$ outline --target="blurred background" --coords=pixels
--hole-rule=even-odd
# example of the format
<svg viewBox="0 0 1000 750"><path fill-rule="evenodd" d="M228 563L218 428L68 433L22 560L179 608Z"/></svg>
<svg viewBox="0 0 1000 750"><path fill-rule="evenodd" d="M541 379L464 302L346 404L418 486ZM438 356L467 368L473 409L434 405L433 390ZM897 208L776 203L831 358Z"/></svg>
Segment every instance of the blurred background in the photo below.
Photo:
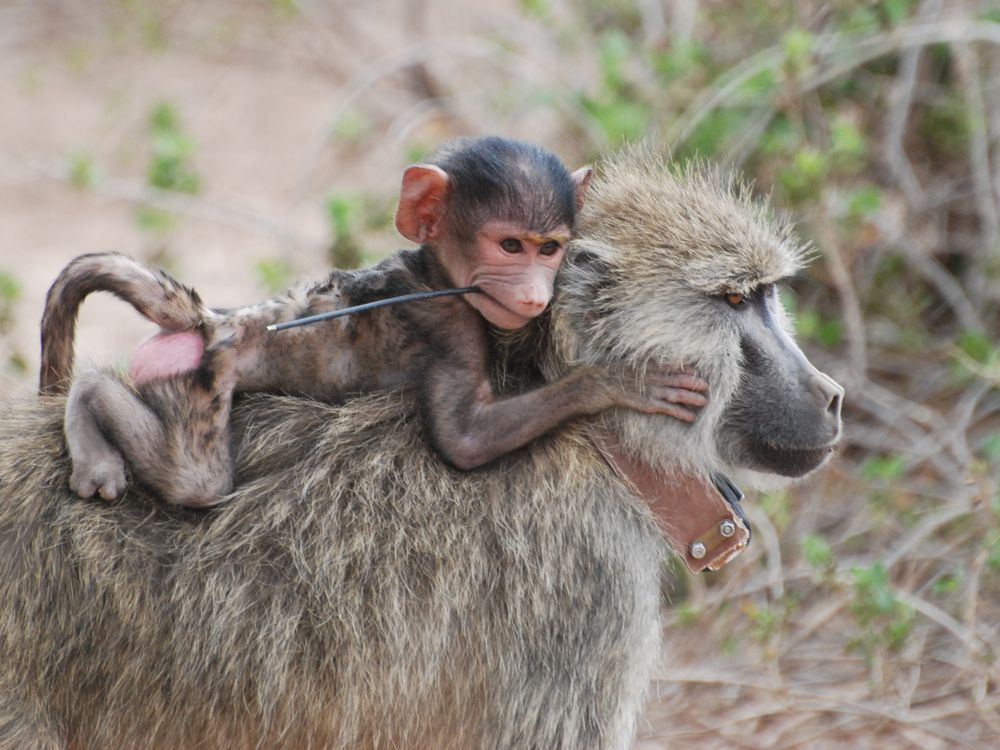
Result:
<svg viewBox="0 0 1000 750"><path fill-rule="evenodd" d="M682 160L699 154L744 172L816 248L816 259L784 297L808 356L847 387L845 451L831 467L800 486L756 497L748 508L757 529L752 547L720 573L695 577L671 571L665 620L667 645L636 748L1000 748L1000 391L1000 4L970 0L845 0L841 2L650 0L25 0L0 0L0 394L30 393L37 379L37 328L45 291L61 267L77 253L115 249L168 269L217 307L253 301L332 268L368 264L403 244L391 225L401 170L444 139L489 131L541 142L575 168L629 140L650 139ZM78 340L83 361L121 363L150 326L116 300L93 299L85 307Z"/></svg>

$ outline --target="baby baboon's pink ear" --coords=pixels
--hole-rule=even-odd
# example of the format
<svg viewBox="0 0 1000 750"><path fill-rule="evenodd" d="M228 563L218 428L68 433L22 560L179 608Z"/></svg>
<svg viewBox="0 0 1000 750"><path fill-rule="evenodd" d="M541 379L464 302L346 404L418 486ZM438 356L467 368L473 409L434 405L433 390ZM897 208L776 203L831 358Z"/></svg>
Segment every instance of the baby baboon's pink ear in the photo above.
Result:
<svg viewBox="0 0 1000 750"><path fill-rule="evenodd" d="M407 239L421 244L439 237L441 230L440 224L443 214L449 182L448 174L437 166L425 164L417 164L407 168L403 175L399 201L395 218L396 229Z"/></svg>

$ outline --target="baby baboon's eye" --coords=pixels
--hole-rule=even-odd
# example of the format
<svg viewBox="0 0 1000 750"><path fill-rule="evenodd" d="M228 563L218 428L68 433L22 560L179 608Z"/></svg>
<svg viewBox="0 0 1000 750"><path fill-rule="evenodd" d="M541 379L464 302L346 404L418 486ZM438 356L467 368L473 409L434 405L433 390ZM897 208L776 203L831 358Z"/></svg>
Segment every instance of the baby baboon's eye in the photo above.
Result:
<svg viewBox="0 0 1000 750"><path fill-rule="evenodd" d="M730 292L725 295L725 300L730 306L735 308L744 305L747 301L746 295L736 292Z"/></svg>
<svg viewBox="0 0 1000 750"><path fill-rule="evenodd" d="M541 245L539 249L539 253L544 256L551 256L557 253L561 247L560 243L556 241L548 241Z"/></svg>
<svg viewBox="0 0 1000 750"><path fill-rule="evenodd" d="M513 238L506 238L500 242L500 245L503 250L508 253L520 253L523 249L520 240Z"/></svg>

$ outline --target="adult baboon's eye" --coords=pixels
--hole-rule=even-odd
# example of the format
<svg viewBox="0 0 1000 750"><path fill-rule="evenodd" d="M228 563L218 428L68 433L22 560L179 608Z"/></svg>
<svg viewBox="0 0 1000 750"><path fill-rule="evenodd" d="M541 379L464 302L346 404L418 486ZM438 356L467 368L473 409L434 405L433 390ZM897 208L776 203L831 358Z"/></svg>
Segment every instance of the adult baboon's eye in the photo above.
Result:
<svg viewBox="0 0 1000 750"><path fill-rule="evenodd" d="M730 292L725 295L725 301L732 307L739 307L745 304L747 300L745 295L737 292Z"/></svg>
<svg viewBox="0 0 1000 750"><path fill-rule="evenodd" d="M523 249L520 240L513 238L506 238L500 242L500 246L505 252L512 253L520 253Z"/></svg>

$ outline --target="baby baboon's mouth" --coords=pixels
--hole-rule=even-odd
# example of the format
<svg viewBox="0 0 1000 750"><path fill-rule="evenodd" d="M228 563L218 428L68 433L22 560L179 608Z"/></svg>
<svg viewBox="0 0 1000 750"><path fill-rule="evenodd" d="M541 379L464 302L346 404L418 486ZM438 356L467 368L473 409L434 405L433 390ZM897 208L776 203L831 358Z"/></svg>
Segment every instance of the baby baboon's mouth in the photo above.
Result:
<svg viewBox="0 0 1000 750"><path fill-rule="evenodd" d="M531 317L515 312L484 290L477 294L466 295L465 299L475 308L479 311L488 322L501 329L514 330L522 328L530 322Z"/></svg>

